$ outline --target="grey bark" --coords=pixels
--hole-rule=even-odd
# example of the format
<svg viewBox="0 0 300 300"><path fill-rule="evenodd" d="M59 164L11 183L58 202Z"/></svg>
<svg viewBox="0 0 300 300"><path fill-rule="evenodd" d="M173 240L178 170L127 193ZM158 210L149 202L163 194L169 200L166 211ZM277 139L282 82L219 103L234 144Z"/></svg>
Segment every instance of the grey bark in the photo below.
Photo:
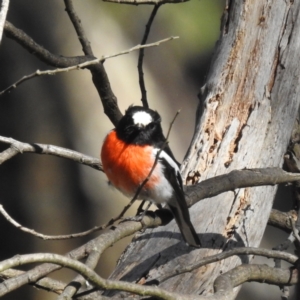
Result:
<svg viewBox="0 0 300 300"><path fill-rule="evenodd" d="M299 76L300 48L300 1L271 0L267 1L255 0L230 1L224 13L220 39L216 45L215 54L206 85L202 89L196 119L195 133L182 167L182 174L187 184L229 172L235 169L250 168L275 167L281 166L299 106L300 94ZM203 245L203 249L192 249L184 244L174 220L166 226L146 231L135 238L126 250L111 277L133 282L145 277L147 282L159 281L160 276L182 266L194 263L203 257L236 247L250 246L255 247L259 245L263 235L276 191L276 186L239 189L199 202L190 209L191 217ZM188 294L198 294L207 295L213 293L213 282L218 275L225 272L242 263L248 263L252 257L241 256L231 258L205 266L191 273L174 277L158 285L168 290Z"/></svg>

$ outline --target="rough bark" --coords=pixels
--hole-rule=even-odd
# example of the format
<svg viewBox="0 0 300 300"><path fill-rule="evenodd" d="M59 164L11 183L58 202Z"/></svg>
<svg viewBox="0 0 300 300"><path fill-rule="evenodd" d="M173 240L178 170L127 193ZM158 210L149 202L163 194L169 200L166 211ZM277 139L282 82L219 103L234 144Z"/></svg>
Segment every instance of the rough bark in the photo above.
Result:
<svg viewBox="0 0 300 300"><path fill-rule="evenodd" d="M213 61L206 85L201 90L200 100L196 118L195 133L192 142L182 166L182 173L188 185L235 169L250 168L275 167L281 166L299 106L300 44L300 1L271 0L267 1L255 0L230 1L224 13L220 39L217 44ZM190 209L192 221L199 234L203 248L197 249L188 248L182 241L175 222L153 230L148 230L134 239L123 255L112 277L129 281L137 281L145 276L147 282L159 282L160 275L173 270L181 265L192 264L202 257L214 254L233 247L259 246L267 223L277 186L240 189L199 202ZM240 264L249 262L251 257L242 256L232 258L202 267L192 273L176 276L158 285L168 290L189 294L210 294L213 290L213 282L218 275Z"/></svg>

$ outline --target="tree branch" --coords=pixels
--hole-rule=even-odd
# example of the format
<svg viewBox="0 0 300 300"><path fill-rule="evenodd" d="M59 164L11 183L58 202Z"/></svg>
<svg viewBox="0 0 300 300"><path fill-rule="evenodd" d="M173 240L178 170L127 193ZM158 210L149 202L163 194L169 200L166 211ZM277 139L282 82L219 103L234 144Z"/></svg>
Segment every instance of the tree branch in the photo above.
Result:
<svg viewBox="0 0 300 300"><path fill-rule="evenodd" d="M243 265L239 266L232 270L227 273L226 275L231 277L234 286L237 286L245 282L249 282L253 281L281 286L284 285L295 285L298 281L298 271L295 269L282 269L274 268L264 265L258 265L252 264L254 265Z"/></svg>
<svg viewBox="0 0 300 300"><path fill-rule="evenodd" d="M84 285L86 280L81 275L77 275L65 288L61 295L56 299L59 300L71 300L72 298L80 288ZM85 265L91 269L94 269L97 265L102 253L101 252L96 250L92 250L89 254L87 260L85 261Z"/></svg>
<svg viewBox="0 0 300 300"><path fill-rule="evenodd" d="M68 258L69 257L75 259L81 259L85 257L92 251L99 251L100 255L106 249L125 237L129 236L144 228L160 226L162 221L156 214L152 219L149 215L144 216L141 222L133 221L127 221L115 226L107 232L100 235L94 239L83 245L77 248L66 254ZM54 271L60 269L60 266L52 264L42 264L30 270L22 275L18 276L17 280L14 278L6 280L5 283L0 283L0 297L26 284L35 282L38 284L40 279L45 276Z"/></svg>
<svg viewBox="0 0 300 300"><path fill-rule="evenodd" d="M68 67L80 64L87 61L94 59L94 57L87 56L71 57L67 57L55 55L51 53L47 50L38 44L21 30L16 28L11 24L12 23L7 22L5 24L5 32L6 36L13 39L22 46L29 52L37 57L42 61L52 66L62 68ZM91 71L94 84L97 90L103 105L105 114L108 116L112 123L116 126L119 120L122 116L117 103L117 99L111 89L110 83L107 76L106 72L102 63L97 63L99 64L89 66L90 71Z"/></svg>
<svg viewBox="0 0 300 300"><path fill-rule="evenodd" d="M286 261L291 264L295 264L299 258L297 256L290 254L286 252L271 250L259 248L247 247L243 247L241 248L236 248L214 255L206 257L202 259L198 262L192 265L183 267L179 266L176 270L173 270L172 274L166 274L161 277L157 279L160 283L172 277L185 273L190 272L201 267L212 263L217 262L235 255L252 255L263 256L269 258L274 258Z"/></svg>
<svg viewBox="0 0 300 300"><path fill-rule="evenodd" d="M186 199L189 207L201 200L205 198L210 198L227 191L234 191L235 189L242 188L259 186L274 185L283 183L292 182L300 180L300 174L286 172L280 168L273 167L273 168L252 169L234 170L226 174L213 177L214 178L207 179L194 185L185 186L185 192L187 195Z"/></svg>
<svg viewBox="0 0 300 300"><path fill-rule="evenodd" d="M63 68L72 66L77 65L90 60L94 59L94 57L90 56L67 57L53 54L43 47L35 42L35 41L22 30L17 28L12 24L10 22L6 21L4 26L5 34L7 37L12 39L19 44L30 53L34 55L42 61L51 66Z"/></svg>
<svg viewBox="0 0 300 300"><path fill-rule="evenodd" d="M42 289L46 291L53 292L60 295L66 286L64 282L45 277L39 280L38 283L31 283L32 286L38 289ZM10 279L15 280L18 276L26 274L26 271L23 271L15 269L9 269L0 273L0 279L5 280Z"/></svg>
<svg viewBox="0 0 300 300"><path fill-rule="evenodd" d="M268 225L275 227L284 231L287 233L291 233L292 229L289 219L291 216L296 222L297 218L297 212L294 210L292 210L288 212L282 212L278 210L274 209L273 208L269 216Z"/></svg>
<svg viewBox="0 0 300 300"><path fill-rule="evenodd" d="M172 300L179 299L175 296L178 294L166 291L157 287L144 286L127 282L110 280L106 280L101 277L91 269L84 264L78 261L61 255L49 253L38 253L36 254L18 255L0 262L0 272L1 272L13 267L27 264L44 262L56 264L73 270L85 277L86 279L97 287L101 289L109 290L114 289L127 291L131 293L143 295L155 296L161 299L168 299Z"/></svg>
<svg viewBox="0 0 300 300"><path fill-rule="evenodd" d="M280 286L285 285L295 285L298 281L298 271L295 269L286 269L274 268L264 265L252 265L242 265L238 266L222 275L216 278L214 283L215 295L216 297L208 299L212 299L226 299L222 297L220 298L217 297L218 294L223 295L229 294L229 295L233 292L233 288L240 285L245 282L249 282L253 281L258 282L271 284ZM234 300L237 294L233 294L233 298L225 298Z"/></svg>
<svg viewBox="0 0 300 300"><path fill-rule="evenodd" d="M99 159L94 158L75 151L57 146L51 145L41 144L35 143L31 144L18 141L11 138L0 136L0 142L5 143L10 145L10 148L7 149L0 153L0 164L1 164L18 154L29 153L52 155L72 160L78 163L86 165L95 169L103 172L103 170Z"/></svg>
<svg viewBox="0 0 300 300"><path fill-rule="evenodd" d="M191 299L191 297L187 295L181 295L163 290L155 286L154 287L141 285L122 281L106 280L101 277L91 269L82 263L70 258L55 254L41 253L43 254L37 254L19 255L0 262L0 272L16 266L40 262L46 262L59 265L73 270L84 276L87 280L100 289L111 290L120 290L145 296L152 296L157 297L160 299ZM278 285L291 285L297 283L298 279L298 273L296 269L292 270L288 270L273 268L263 265L242 265L237 267L216 278L214 284L215 294L212 296L197 296L193 295L193 299L204 299L208 300L219 299L234 299L233 294L234 296L233 288L247 281L255 281Z"/></svg>
<svg viewBox="0 0 300 300"><path fill-rule="evenodd" d="M28 75L24 76L20 79L11 85L0 92L0 96L11 91L24 82L36 77L48 75L55 75L59 73L65 72L69 72L74 70L78 70L90 67L97 64L102 63L106 60L112 58L130 53L131 52L145 48L158 46L162 43L175 39L179 38L177 37L170 37L150 44L142 45L138 45L126 50L110 55L105 55L100 58L94 59L84 62L80 64L74 65L64 68L59 68L52 70L46 70L42 71L38 70L35 72Z"/></svg>
<svg viewBox="0 0 300 300"><path fill-rule="evenodd" d="M209 198L228 191L232 191L239 188L269 185L274 185L282 183L292 182L300 180L300 174L286 172L280 168L267 168L263 169L251 169L235 170L223 175L218 176L205 180L194 185L184 186L187 202L189 207L202 200L205 198ZM51 145L39 144L35 143L33 144L23 143L11 138L0 136L0 142L6 143L11 145L12 147L0 153L0 164L19 153L33 153L53 155L69 159L94 168L103 172L99 159L93 158L69 149ZM274 217L274 223L280 220L275 221L275 215Z"/></svg>
<svg viewBox="0 0 300 300"><path fill-rule="evenodd" d="M73 25L77 34L79 40L82 46L82 49L85 55L90 56L94 56L93 53L89 40L87 38L83 28L81 24L81 21L76 13L73 5L72 0L64 0L65 6L66 6L66 10Z"/></svg>
<svg viewBox="0 0 300 300"><path fill-rule="evenodd" d="M145 85L143 69L143 67L144 49L140 49L139 54L138 63L138 67L139 83L142 97L141 98L142 103L144 108L149 108L149 105L147 99L147 93ZM155 5L153 9L147 24L146 25L145 32L142 40L141 45L144 45L147 41L150 32L151 26L155 17L160 6L160 4L156 5Z"/></svg>

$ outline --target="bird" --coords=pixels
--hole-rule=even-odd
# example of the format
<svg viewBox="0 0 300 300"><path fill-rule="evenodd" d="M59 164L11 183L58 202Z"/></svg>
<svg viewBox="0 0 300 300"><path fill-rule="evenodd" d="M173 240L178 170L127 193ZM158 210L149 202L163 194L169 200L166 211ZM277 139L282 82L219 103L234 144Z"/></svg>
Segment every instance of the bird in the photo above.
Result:
<svg viewBox="0 0 300 300"><path fill-rule="evenodd" d="M151 175L142 188L138 196L141 199L150 201L158 206L165 203L172 213L177 223L184 240L190 246L199 248L201 245L199 238L191 222L189 212L185 198L182 179L179 168L179 164L176 160L171 150L168 145L161 126L161 118L158 112L151 109L132 105L125 111L125 115L121 118L116 127L108 133L104 140L100 155L104 171L111 185L128 197L133 197L136 193L138 189L152 171Z"/></svg>

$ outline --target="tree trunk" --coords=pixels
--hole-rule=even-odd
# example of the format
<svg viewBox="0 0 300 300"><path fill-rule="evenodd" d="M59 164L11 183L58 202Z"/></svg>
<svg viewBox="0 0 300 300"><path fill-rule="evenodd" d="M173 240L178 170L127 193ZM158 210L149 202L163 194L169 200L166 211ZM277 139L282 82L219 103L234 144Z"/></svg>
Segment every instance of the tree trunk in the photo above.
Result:
<svg viewBox="0 0 300 300"><path fill-rule="evenodd" d="M201 90L200 100L196 118L195 134L182 166L182 173L187 184L226 173L234 169L272 167L281 166L298 110L300 95L299 75L300 49L300 18L299 14L300 0L293 1L271 0L267 1L255 0L230 1L224 13L222 25L222 32L216 47L215 53L206 85ZM147 275L147 281L158 280L162 274L173 272L178 267L194 263L202 258L234 247L251 246L259 246L263 235L276 191L276 186L241 189L224 193L218 196L199 202L190 209L192 221L200 237L203 247L199 249L188 248L182 241L177 226L174 221L166 226L146 231L134 239L125 252L111 278L135 281ZM158 285L172 291L189 294L210 294L213 290L213 282L218 275L240 264L249 262L250 257L235 257L202 267L194 272L176 276Z"/></svg>

